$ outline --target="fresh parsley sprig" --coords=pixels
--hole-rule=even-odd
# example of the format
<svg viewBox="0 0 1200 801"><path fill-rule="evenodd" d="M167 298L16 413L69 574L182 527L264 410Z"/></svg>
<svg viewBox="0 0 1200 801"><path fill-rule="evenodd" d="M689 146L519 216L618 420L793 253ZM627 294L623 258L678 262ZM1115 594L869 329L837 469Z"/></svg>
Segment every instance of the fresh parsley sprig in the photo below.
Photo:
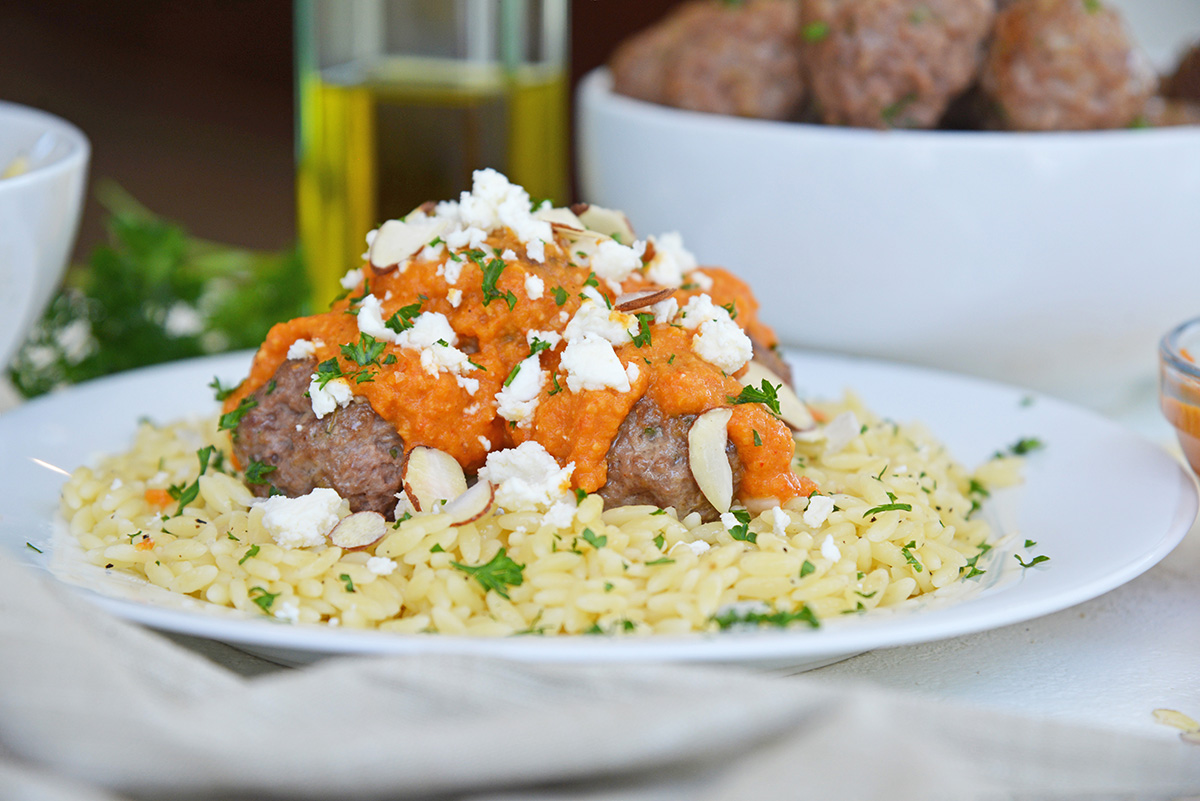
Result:
<svg viewBox="0 0 1200 801"><path fill-rule="evenodd" d="M756 388L750 385L744 386L738 396L727 396L727 400L733 404L762 403L776 416L780 415L780 406L777 394L778 386L771 384L766 378L761 381L761 388Z"/></svg>
<svg viewBox="0 0 1200 801"><path fill-rule="evenodd" d="M514 586L520 586L523 582L523 570L525 566L517 563L506 555L506 549L501 548L496 555L487 563L476 566L471 566L451 561L451 565L457 569L475 578L486 591L493 590L503 598L508 599L507 587Z"/></svg>

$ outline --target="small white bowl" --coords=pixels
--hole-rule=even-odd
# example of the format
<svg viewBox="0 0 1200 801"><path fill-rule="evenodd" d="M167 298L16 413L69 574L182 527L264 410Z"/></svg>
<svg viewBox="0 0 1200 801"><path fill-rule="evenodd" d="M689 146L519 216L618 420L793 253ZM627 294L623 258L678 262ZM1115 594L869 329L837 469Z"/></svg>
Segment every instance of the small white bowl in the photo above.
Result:
<svg viewBox="0 0 1200 801"><path fill-rule="evenodd" d="M701 263L726 266L748 280L762 304L761 316L790 345L906 361L989 377L1047 392L1111 412L1154 395L1156 343L1166 322L1193 316L1200 301L1200 127L1067 133L876 131L735 118L664 107L613 94L607 70L588 74L579 89L577 126L583 199L625 211L641 235L678 229Z"/></svg>
<svg viewBox="0 0 1200 801"><path fill-rule="evenodd" d="M62 278L76 235L81 214L90 149L87 137L72 124L45 112L15 104L0 101L0 175L15 170L13 176L0 178L0 368L6 365L31 325L38 319Z"/></svg>

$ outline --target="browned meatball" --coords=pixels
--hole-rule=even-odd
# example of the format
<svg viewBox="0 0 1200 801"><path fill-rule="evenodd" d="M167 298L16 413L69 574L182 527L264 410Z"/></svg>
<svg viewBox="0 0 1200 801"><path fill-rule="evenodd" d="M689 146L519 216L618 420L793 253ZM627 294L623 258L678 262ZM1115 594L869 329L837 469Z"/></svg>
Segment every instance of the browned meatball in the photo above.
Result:
<svg viewBox="0 0 1200 801"><path fill-rule="evenodd" d="M264 477L269 484L251 485L257 495L266 496L270 485L289 497L301 496L318 487L332 488L349 501L351 511L375 511L390 517L396 505L395 493L401 491L404 442L391 425L377 415L366 400L357 396L348 405L318 419L306 394L317 363L310 360L286 360L268 383L250 396L259 404L243 416L234 432L234 453L244 466L255 460L277 468Z"/></svg>
<svg viewBox="0 0 1200 801"><path fill-rule="evenodd" d="M994 36L981 76L981 85L998 117L996 126L1014 130L1082 130L1126 127L1137 119L1155 88L1156 77L1149 63L1130 38L1118 13L1097 0L1016 0L997 16Z"/></svg>
<svg viewBox="0 0 1200 801"><path fill-rule="evenodd" d="M1200 103L1200 43L1187 51L1180 60L1173 73L1163 81L1162 94L1170 99L1187 101L1193 103Z"/></svg>
<svg viewBox="0 0 1200 801"><path fill-rule="evenodd" d="M742 5L706 0L694 0L680 6L657 25L632 37L619 47L610 61L615 91L636 98L692 110L769 119L786 119L798 112L803 96L798 39L799 9L794 0L750 0Z"/></svg>
<svg viewBox="0 0 1200 801"><path fill-rule="evenodd" d="M806 77L818 117L829 124L876 128L934 128L953 99L973 83L994 14L993 0L805 0L802 6L802 37Z"/></svg>
<svg viewBox="0 0 1200 801"><path fill-rule="evenodd" d="M607 455L607 483L598 491L608 507L648 504L660 507L674 507L680 518L697 510L705 521L715 520L719 516L716 510L706 499L693 478L689 463L688 433L696 415L669 417L648 397L643 397L633 407L620 427ZM729 443L725 449L733 471L735 492L741 481L744 471L733 444Z"/></svg>

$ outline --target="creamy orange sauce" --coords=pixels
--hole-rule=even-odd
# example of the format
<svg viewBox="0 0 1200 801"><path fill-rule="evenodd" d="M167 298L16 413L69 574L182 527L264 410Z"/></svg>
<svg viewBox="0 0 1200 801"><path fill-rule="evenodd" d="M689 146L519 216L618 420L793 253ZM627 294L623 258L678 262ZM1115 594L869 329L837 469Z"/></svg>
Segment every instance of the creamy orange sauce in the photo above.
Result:
<svg viewBox="0 0 1200 801"><path fill-rule="evenodd" d="M562 331L579 306L590 271L573 265L566 247L547 243L545 263L509 259L495 286L500 296L485 304L481 268L464 257L460 276L452 287L443 276L449 257L445 252L437 261L414 261L405 269L381 273L365 265L364 282L327 312L275 325L256 355L250 374L224 404L227 412L271 378L297 339L313 341L317 363L336 358L344 373L360 369L340 347L360 341L353 302L368 290L382 301L384 321L404 307L420 302L420 311L443 313L458 336L457 348L478 347L469 357L480 368L469 373L480 385L473 395L451 374L426 372L417 350L387 344L366 382L350 384L353 392L364 397L378 414L393 425L408 447L423 445L451 453L469 473L482 467L488 453L534 439L562 464L574 462L573 485L591 493L607 482L606 454L624 418L639 399L648 394L667 415L697 415L715 407L732 406L734 414L727 431L745 468L739 495L743 500L773 498L780 503L815 490L811 481L799 479L790 469L794 446L789 428L760 404L731 404L741 390L741 383L691 352L694 331L668 324L650 325L650 342L640 347L632 342L614 348L621 363L639 368L629 393L611 389L570 392L559 363L565 343L542 353L541 365L552 377L543 384L530 424L514 425L497 414L495 398L515 366L530 355L527 331ZM713 285L708 290L687 282L674 295L681 308L693 294L708 294L716 305L732 304L738 322L761 346L775 345L775 334L757 319L757 303L746 284L722 269L703 268ZM506 230L487 238L487 259L507 248L524 255L524 247ZM526 277L532 273L543 281L544 293L536 300L526 292ZM627 292L652 285L637 271L621 287ZM601 280L596 288L612 301L616 293ZM452 289L462 292L459 303L451 304Z"/></svg>

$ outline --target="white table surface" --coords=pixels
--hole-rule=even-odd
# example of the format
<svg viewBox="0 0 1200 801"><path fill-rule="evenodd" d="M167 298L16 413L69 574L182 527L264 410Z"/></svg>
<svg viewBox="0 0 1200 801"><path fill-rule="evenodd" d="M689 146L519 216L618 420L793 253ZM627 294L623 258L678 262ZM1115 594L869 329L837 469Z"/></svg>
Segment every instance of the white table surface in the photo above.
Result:
<svg viewBox="0 0 1200 801"><path fill-rule="evenodd" d="M1167 559L1130 583L1094 600L1046 617L986 632L938 642L873 651L803 674L824 681L864 681L893 689L1019 713L1175 739L1179 732L1154 720L1153 709L1173 708L1200 721L1200 527L1197 523ZM177 635L163 635L247 677L283 668L223 644ZM1170 429L1149 401L1118 419L1129 428L1177 453ZM0 380L0 412L19 404L19 397Z"/></svg>

